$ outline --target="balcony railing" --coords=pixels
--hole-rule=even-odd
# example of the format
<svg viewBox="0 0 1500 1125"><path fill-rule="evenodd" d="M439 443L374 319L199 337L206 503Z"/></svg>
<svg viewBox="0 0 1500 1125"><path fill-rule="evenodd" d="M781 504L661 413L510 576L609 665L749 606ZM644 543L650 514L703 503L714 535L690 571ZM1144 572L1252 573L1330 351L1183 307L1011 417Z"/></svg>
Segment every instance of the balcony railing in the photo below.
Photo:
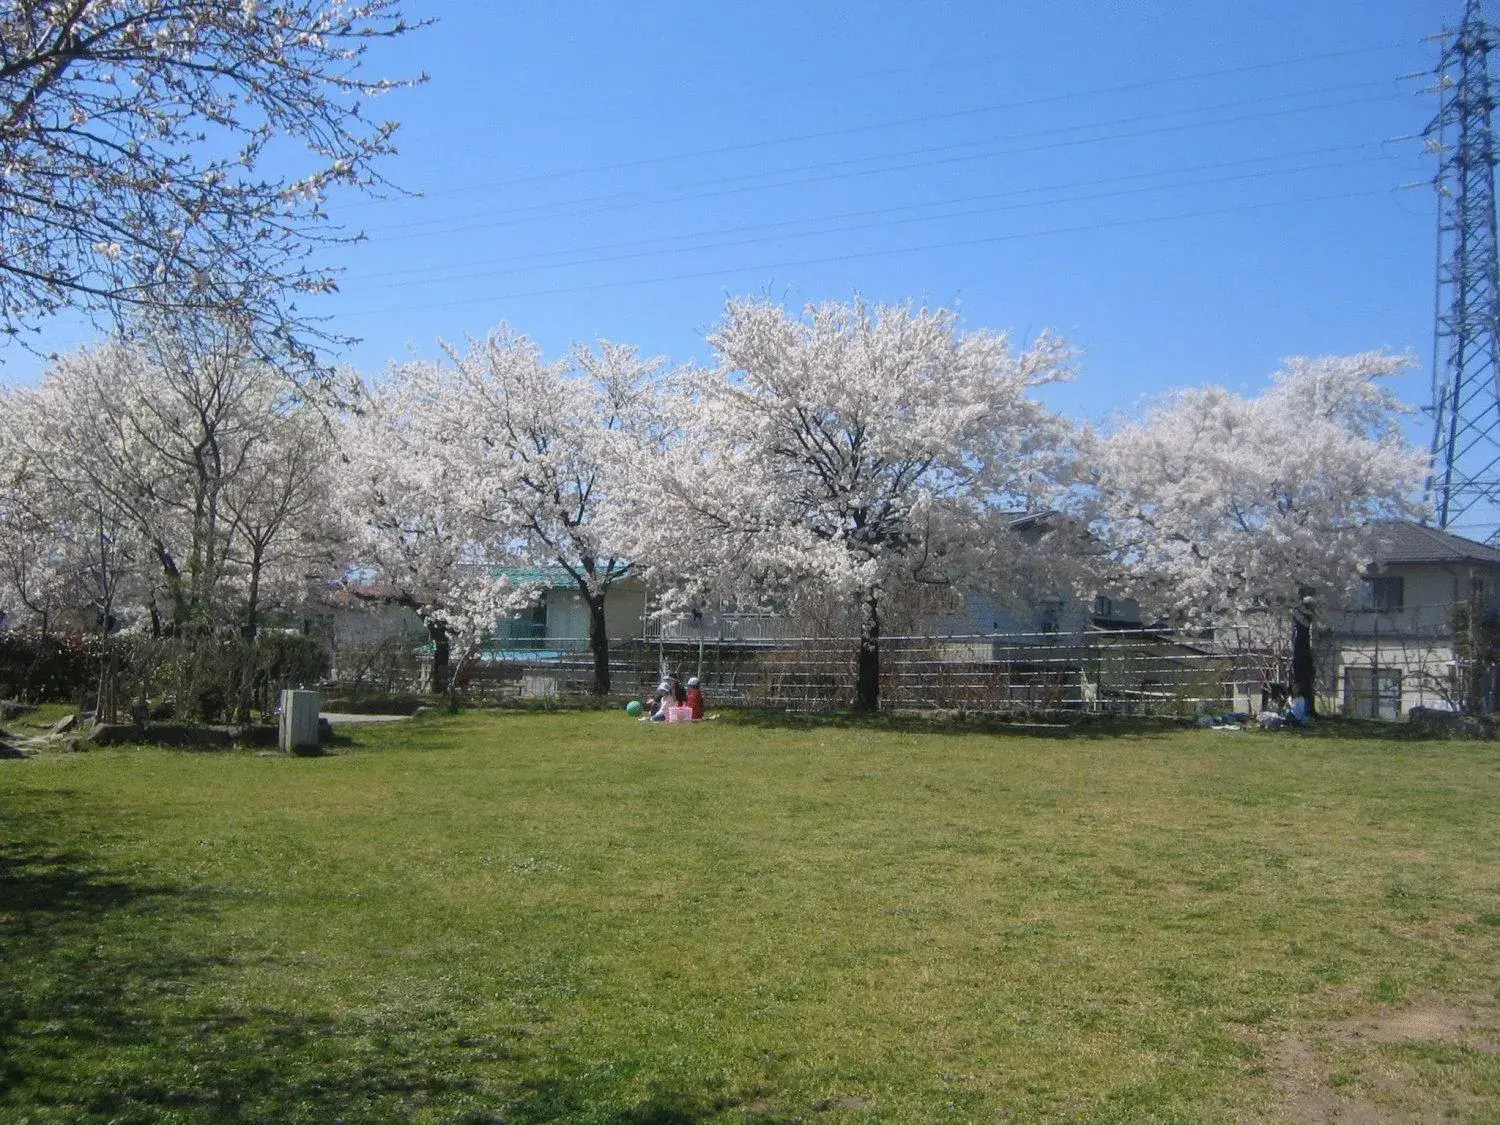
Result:
<svg viewBox="0 0 1500 1125"><path fill-rule="evenodd" d="M653 643L660 641L671 643L697 643L700 639L707 643L769 644L792 639L799 635L799 625L790 618L767 614L708 613L699 618L688 617L648 623L644 638Z"/></svg>

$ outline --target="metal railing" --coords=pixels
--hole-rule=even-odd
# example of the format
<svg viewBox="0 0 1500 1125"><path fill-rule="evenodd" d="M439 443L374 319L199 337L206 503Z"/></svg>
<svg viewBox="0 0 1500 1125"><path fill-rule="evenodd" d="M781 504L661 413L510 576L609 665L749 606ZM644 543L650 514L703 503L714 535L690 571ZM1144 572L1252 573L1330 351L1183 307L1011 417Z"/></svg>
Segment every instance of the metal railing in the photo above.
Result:
<svg viewBox="0 0 1500 1125"><path fill-rule="evenodd" d="M1275 656L1260 648L1150 630L1060 633L1010 633L884 638L881 643L880 687L883 708L895 710L941 709L1004 712L1079 711L1140 714L1185 713L1205 707L1240 711L1258 705L1263 682L1274 677ZM711 703L799 710L825 710L849 707L854 697L858 640L851 637L783 637L721 642L662 635L611 642L612 695L647 694L664 674L700 677ZM488 645L459 675L460 689L475 699L560 698L590 694L594 682L593 658L586 638L547 638Z"/></svg>
<svg viewBox="0 0 1500 1125"><path fill-rule="evenodd" d="M1085 712L1152 715L1257 710L1288 676L1287 632L1269 619L1261 630L1220 631L1212 636L1159 629L1090 629L1067 632L987 633L886 637L881 641L880 704L887 710L959 710L1007 713ZM786 619L745 613L716 620L724 639L706 637L696 628L659 630L648 636L612 640L610 654L612 696L646 695L665 673L701 677L711 704L812 711L848 708L855 696L857 639L846 635L788 636ZM1454 631L1459 605L1410 606L1407 611L1330 614L1318 638L1319 706L1359 714L1399 715L1411 706L1464 707L1469 678ZM595 664L586 637L499 638L484 647L459 675L460 690L477 701L591 696ZM367 691L423 690L431 671L418 646L390 644L340 647L335 651L335 677ZM1500 686L1485 681L1485 707L1500 703ZM1365 690L1365 671L1384 686Z"/></svg>
<svg viewBox="0 0 1500 1125"><path fill-rule="evenodd" d="M728 643L751 644L766 644L795 639L799 631L799 625L787 616L764 613L710 612L698 618L687 617L651 622L643 638L648 642L724 644Z"/></svg>

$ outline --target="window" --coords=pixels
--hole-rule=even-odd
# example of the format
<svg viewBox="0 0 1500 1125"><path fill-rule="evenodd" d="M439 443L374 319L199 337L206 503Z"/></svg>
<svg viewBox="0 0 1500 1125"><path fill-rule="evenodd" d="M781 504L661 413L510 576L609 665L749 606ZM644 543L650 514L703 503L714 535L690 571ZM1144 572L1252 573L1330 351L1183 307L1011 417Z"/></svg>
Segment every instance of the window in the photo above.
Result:
<svg viewBox="0 0 1500 1125"><path fill-rule="evenodd" d="M1361 592L1361 604L1363 608L1383 613L1390 613L1402 609L1404 602L1404 578L1397 576L1378 576L1364 579Z"/></svg>
<svg viewBox="0 0 1500 1125"><path fill-rule="evenodd" d="M497 639L513 641L546 638L547 603L543 599L533 607L499 621L495 633Z"/></svg>
<svg viewBox="0 0 1500 1125"><path fill-rule="evenodd" d="M1396 719L1401 715L1402 693L1402 672L1398 669L1368 666L1349 666L1345 668L1344 707L1346 713L1357 717Z"/></svg>

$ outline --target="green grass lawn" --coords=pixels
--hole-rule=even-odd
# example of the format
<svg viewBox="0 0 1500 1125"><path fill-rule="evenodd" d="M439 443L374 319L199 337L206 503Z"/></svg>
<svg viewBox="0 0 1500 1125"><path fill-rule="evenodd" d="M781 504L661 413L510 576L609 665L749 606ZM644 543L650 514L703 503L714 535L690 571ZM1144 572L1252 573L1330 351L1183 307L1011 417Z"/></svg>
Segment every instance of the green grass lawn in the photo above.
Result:
<svg viewBox="0 0 1500 1125"><path fill-rule="evenodd" d="M334 756L309 759L127 748L0 763L0 1120L603 1121L1319 1121L1336 1112L1500 1120L1500 750L1495 745L1185 731L1057 737L941 727L733 722L662 728L595 713L426 716L395 726L354 728Z"/></svg>

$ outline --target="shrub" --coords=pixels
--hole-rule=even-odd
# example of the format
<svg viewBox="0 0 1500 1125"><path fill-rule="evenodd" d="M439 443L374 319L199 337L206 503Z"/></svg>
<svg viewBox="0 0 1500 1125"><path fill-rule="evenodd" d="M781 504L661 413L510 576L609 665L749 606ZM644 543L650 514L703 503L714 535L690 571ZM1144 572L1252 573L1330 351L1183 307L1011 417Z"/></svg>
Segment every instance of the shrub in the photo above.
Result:
<svg viewBox="0 0 1500 1125"><path fill-rule="evenodd" d="M269 690L316 685L328 677L331 666L331 655L327 645L317 639L299 634L285 634L277 633L262 636L256 640L258 680Z"/></svg>
<svg viewBox="0 0 1500 1125"><path fill-rule="evenodd" d="M0 696L17 698L32 702L63 702L72 701L95 688L99 674L99 646L97 637L28 634L16 632L0 632Z"/></svg>

